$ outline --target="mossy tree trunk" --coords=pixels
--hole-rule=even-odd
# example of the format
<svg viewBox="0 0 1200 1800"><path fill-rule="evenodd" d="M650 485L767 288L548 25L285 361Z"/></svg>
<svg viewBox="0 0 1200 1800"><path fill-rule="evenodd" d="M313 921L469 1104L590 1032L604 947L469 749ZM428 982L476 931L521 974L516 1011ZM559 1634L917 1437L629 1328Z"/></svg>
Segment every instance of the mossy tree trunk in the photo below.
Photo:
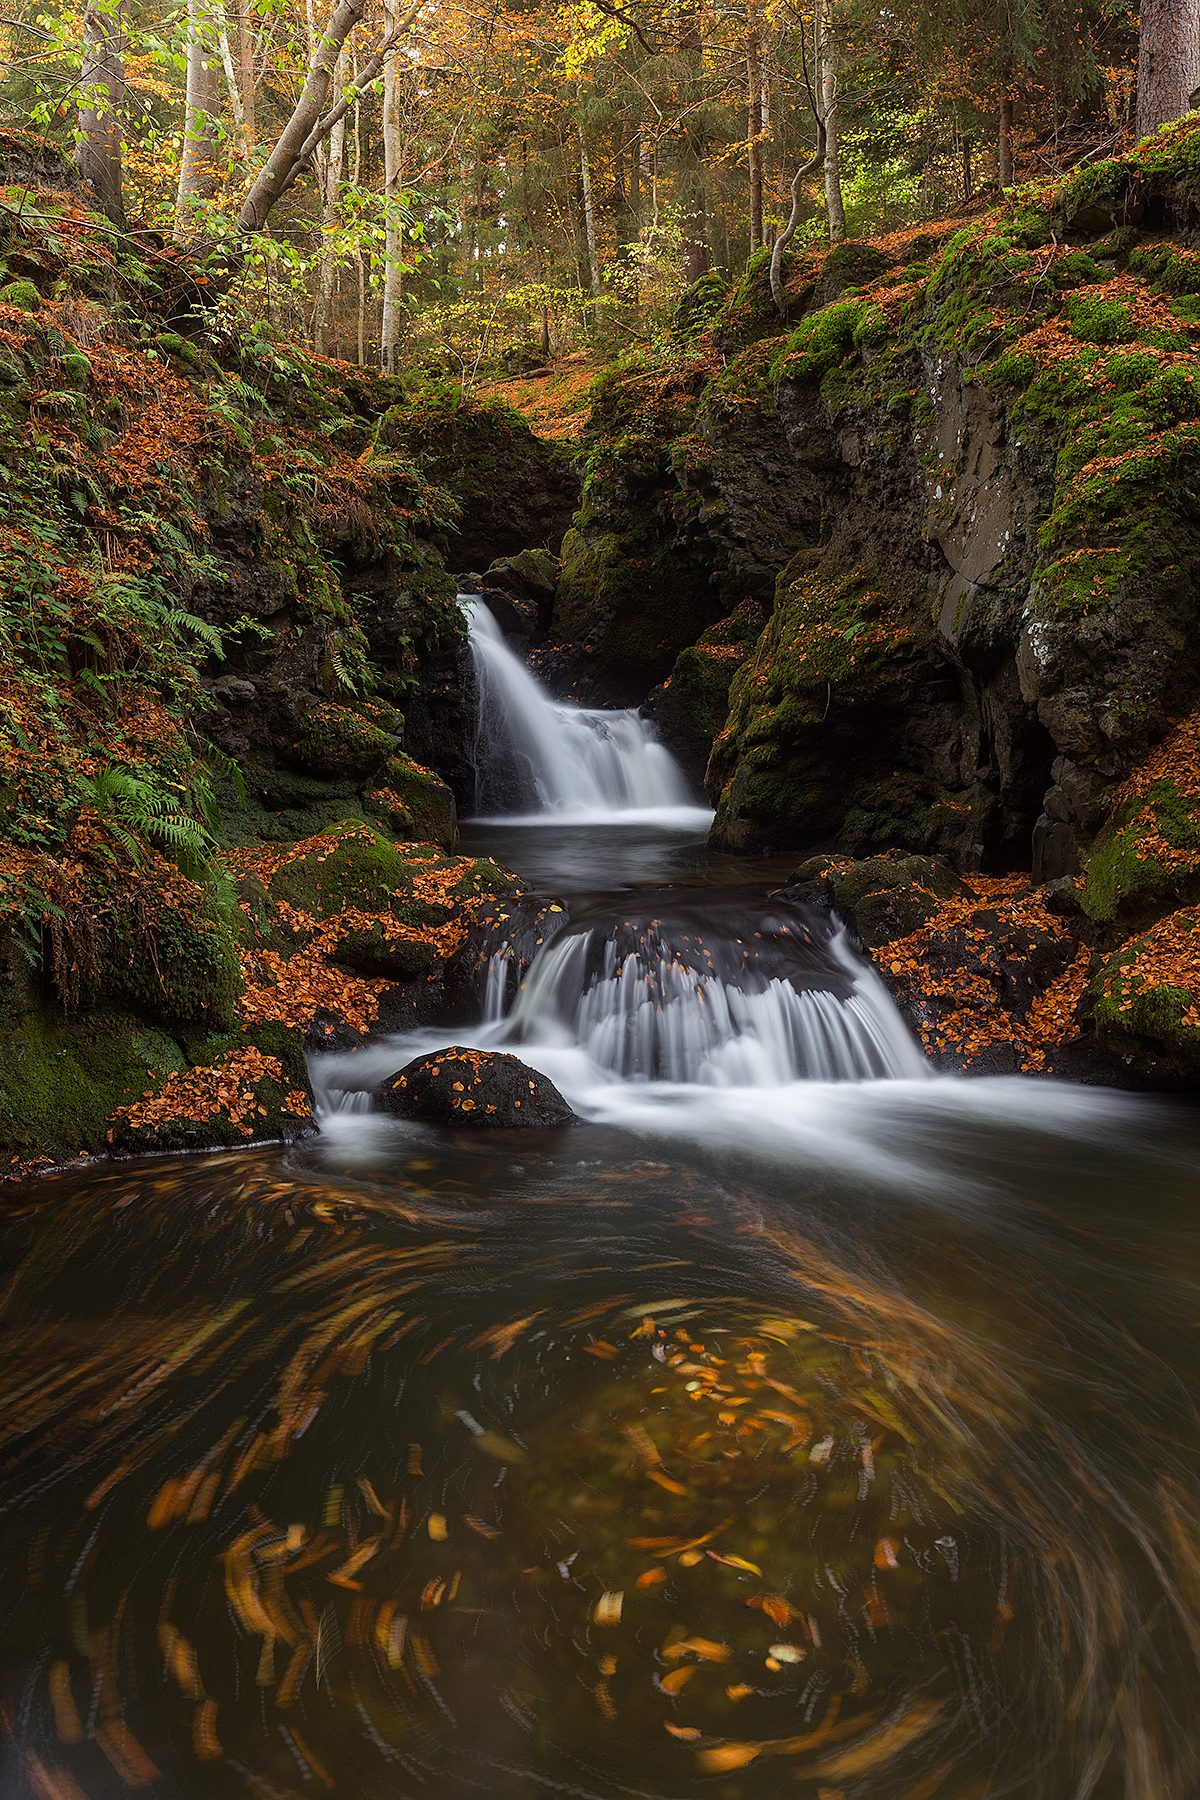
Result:
<svg viewBox="0 0 1200 1800"><path fill-rule="evenodd" d="M998 138L998 172L999 184L1002 189L1012 185L1014 173L1013 136L1014 104L1012 93L1007 91L1001 96Z"/></svg>
<svg viewBox="0 0 1200 1800"><path fill-rule="evenodd" d="M1141 0L1137 86L1136 135L1140 139L1158 130L1162 125L1183 115L1189 110L1200 61L1200 0Z"/></svg>
<svg viewBox="0 0 1200 1800"><path fill-rule="evenodd" d="M747 148L749 207L749 250L751 254L763 244L762 207L762 90L759 33L756 0L748 0L745 51L747 74Z"/></svg>
<svg viewBox="0 0 1200 1800"><path fill-rule="evenodd" d="M846 236L846 223L840 179L837 110L837 71L834 47L825 28L822 5L818 4L815 23L816 43L816 70L819 87L821 115L824 126L825 146L823 172L830 243L835 244L844 241Z"/></svg>

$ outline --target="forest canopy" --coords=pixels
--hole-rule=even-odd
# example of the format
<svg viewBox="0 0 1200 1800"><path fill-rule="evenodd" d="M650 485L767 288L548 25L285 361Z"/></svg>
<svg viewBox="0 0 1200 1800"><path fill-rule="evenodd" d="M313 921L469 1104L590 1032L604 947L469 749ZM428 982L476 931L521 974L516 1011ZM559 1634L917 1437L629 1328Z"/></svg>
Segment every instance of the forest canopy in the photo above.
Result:
<svg viewBox="0 0 1200 1800"><path fill-rule="evenodd" d="M1135 9L1111 0L734 0L427 0L405 8L390 0L234 0L166 6L155 0L98 0L86 8L20 0L5 14L0 106L6 124L50 138L76 160L117 230L184 243L214 264L213 306L354 363L415 367L470 384L484 367L515 373L582 346L616 351L657 328L682 288L736 272L791 224L793 250L875 234L987 202L989 192L1108 155L1187 108L1194 78L1198 4L1143 9L1157 59L1150 71Z"/></svg>

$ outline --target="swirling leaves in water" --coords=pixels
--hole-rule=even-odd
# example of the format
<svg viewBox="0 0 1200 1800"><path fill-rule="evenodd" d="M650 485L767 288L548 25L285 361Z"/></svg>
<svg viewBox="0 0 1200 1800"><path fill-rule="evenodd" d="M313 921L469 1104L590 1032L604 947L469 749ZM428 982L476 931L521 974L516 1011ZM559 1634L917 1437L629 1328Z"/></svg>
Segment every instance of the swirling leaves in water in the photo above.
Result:
<svg viewBox="0 0 1200 1800"><path fill-rule="evenodd" d="M536 1254L427 1199L413 1181L402 1200L271 1178L269 1159L245 1158L241 1186L192 1168L99 1182L29 1222L7 1314L21 1353L8 1361L6 1720L21 1761L12 1794L95 1800L132 1788L207 1796L398 1795L640 1794L978 1800L992 1790L1056 1800L1105 1768L1137 1770L1137 1800L1175 1800L1195 1777L1194 1728L1163 1673L1193 1657L1200 1586L1195 1488L1184 1455L1125 1416L1122 1466L1105 1423L1069 1430L1030 1363L929 1312L881 1276L843 1268L816 1244L764 1227L712 1183L645 1165L574 1191L567 1247ZM589 1198L605 1212L630 1178L662 1216L657 1251L613 1226L619 1279L577 1225ZM664 1299L660 1267L731 1267L747 1246L739 1278L706 1295L697 1269Z"/></svg>

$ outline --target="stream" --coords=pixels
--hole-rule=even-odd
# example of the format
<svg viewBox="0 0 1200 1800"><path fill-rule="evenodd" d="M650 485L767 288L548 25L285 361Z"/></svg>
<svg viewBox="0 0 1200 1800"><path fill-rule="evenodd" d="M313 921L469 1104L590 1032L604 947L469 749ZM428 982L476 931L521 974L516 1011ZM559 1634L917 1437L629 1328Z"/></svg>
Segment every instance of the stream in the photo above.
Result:
<svg viewBox="0 0 1200 1800"><path fill-rule="evenodd" d="M831 917L782 894L789 863L709 853L706 813L644 720L554 703L507 647L482 603L468 600L480 694L478 810L461 847L512 867L564 909L523 983L499 950L476 1025L426 1029L313 1063L321 1133L292 1147L75 1170L26 1185L6 1201L0 1800L347 1796L347 1800L773 1800L1193 1800L1200 1787L1200 1229L1200 1118L1182 1102L1037 1080L933 1077L881 984ZM552 1078L581 1121L550 1132L457 1133L369 1113L367 1090L413 1057L451 1042L510 1051Z"/></svg>

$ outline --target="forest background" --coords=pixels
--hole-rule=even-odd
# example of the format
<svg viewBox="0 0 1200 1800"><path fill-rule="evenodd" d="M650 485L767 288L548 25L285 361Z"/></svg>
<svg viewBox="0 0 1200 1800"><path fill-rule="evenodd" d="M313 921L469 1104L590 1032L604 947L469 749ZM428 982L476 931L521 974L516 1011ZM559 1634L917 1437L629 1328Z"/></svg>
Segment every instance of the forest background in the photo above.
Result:
<svg viewBox="0 0 1200 1800"><path fill-rule="evenodd" d="M403 8L394 0L243 0L100 0L85 9L14 0L4 14L0 106L7 121L58 141L79 163L115 224L158 250L181 240L212 264L214 321L298 340L350 362L452 380L462 387L569 357L608 357L661 329L683 286L732 273L792 228L794 249L879 233L985 201L989 192L1108 155L1188 108L1197 73L1200 0L1148 0L1139 15L1125 0L744 0L429 0Z"/></svg>

